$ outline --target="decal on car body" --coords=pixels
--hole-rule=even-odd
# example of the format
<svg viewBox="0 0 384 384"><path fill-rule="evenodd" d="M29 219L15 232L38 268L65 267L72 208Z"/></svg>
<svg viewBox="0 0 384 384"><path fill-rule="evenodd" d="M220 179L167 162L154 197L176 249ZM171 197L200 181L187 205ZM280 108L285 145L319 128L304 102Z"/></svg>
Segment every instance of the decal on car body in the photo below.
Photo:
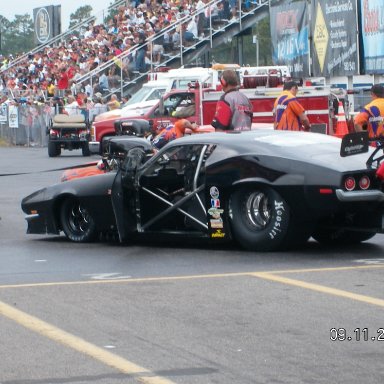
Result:
<svg viewBox="0 0 384 384"><path fill-rule="evenodd" d="M211 238L223 238L225 237L225 233L224 233L219 229L216 230L216 231L211 234Z"/></svg>
<svg viewBox="0 0 384 384"><path fill-rule="evenodd" d="M281 228L282 214L283 216L285 210L284 205L284 204L285 203L276 201L274 202L276 214L275 222L273 226L273 227L269 233L270 238L273 239L279 234L277 233L281 233Z"/></svg>

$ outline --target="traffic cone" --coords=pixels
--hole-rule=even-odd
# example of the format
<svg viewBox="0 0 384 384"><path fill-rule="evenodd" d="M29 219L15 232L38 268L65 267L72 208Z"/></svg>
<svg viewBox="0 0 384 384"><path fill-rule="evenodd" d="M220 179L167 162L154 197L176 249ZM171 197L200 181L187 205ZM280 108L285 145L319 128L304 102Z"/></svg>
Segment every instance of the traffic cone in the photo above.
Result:
<svg viewBox="0 0 384 384"><path fill-rule="evenodd" d="M347 134L349 133L348 126L346 120L345 112L343 106L343 104L340 100L338 106L338 111L336 128L334 136L336 136L340 138L342 138Z"/></svg>

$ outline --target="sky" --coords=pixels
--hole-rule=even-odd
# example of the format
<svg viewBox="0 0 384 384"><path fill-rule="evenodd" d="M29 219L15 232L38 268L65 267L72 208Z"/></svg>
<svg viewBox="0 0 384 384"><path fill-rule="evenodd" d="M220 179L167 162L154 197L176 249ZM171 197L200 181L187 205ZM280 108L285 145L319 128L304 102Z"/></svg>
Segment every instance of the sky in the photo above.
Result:
<svg viewBox="0 0 384 384"><path fill-rule="evenodd" d="M0 9L0 14L10 21L13 21L16 14L19 15L29 14L33 19L33 9L44 6L55 5L61 5L62 31L67 30L69 23L70 14L75 12L80 7L87 5L91 6L93 10L91 14L102 17L103 12L101 11L107 9L113 1L111 0L18 0L14 1L4 0L0 0L1 4Z"/></svg>

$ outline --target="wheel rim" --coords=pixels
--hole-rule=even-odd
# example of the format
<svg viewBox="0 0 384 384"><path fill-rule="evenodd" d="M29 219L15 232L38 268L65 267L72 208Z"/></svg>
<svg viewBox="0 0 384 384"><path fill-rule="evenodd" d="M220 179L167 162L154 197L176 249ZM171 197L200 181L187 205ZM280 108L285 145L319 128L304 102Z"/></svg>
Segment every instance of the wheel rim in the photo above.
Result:
<svg viewBox="0 0 384 384"><path fill-rule="evenodd" d="M89 230L90 224L90 217L88 213L79 203L75 203L69 213L68 222L69 226L74 233L85 233Z"/></svg>
<svg viewBox="0 0 384 384"><path fill-rule="evenodd" d="M268 197L263 192L257 191L249 194L246 197L244 205L246 218L250 227L257 230L262 230L267 226L271 219L271 210L268 203Z"/></svg>

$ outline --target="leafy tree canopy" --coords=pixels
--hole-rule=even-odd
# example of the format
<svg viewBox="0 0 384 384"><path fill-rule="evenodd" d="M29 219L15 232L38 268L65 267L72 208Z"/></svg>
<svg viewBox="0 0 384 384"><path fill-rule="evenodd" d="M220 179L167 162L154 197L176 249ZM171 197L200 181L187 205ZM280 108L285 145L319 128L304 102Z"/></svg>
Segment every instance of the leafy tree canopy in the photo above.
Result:
<svg viewBox="0 0 384 384"><path fill-rule="evenodd" d="M91 17L92 10L93 10L91 6L87 5L80 7L75 11L76 12L70 14L70 21L69 28L71 28L80 23L86 20Z"/></svg>

